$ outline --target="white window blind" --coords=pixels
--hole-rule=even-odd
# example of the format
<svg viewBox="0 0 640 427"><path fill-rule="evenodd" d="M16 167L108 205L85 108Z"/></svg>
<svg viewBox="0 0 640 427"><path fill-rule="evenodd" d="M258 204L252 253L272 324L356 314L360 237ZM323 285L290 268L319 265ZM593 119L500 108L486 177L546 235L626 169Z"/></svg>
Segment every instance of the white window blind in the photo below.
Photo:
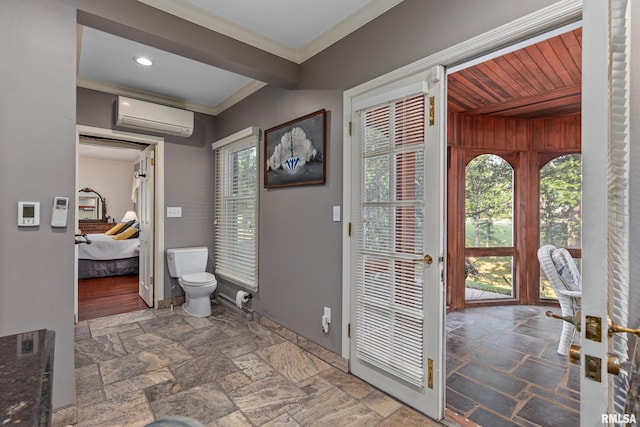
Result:
<svg viewBox="0 0 640 427"><path fill-rule="evenodd" d="M425 96L420 94L360 111L357 115L358 152L361 181L354 203L357 260L356 273L356 351L359 358L416 386L424 387L425 378L424 351L423 264L412 261L423 254L424 188Z"/></svg>
<svg viewBox="0 0 640 427"><path fill-rule="evenodd" d="M258 283L257 277L258 255L257 233L258 209L257 141L258 137L252 132L241 132L238 138L229 138L213 144L216 159L215 218L216 241L215 246L215 274L247 289L257 291Z"/></svg>

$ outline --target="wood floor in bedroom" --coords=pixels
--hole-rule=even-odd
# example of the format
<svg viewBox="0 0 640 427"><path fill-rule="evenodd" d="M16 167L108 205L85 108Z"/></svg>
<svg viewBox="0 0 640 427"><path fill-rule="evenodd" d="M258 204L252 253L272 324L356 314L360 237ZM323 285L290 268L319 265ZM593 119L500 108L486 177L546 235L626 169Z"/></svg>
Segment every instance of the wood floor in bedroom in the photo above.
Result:
<svg viewBox="0 0 640 427"><path fill-rule="evenodd" d="M90 279L82 279L78 280L78 319L79 321L139 310L149 308L139 296L138 291L138 275L127 275Z"/></svg>

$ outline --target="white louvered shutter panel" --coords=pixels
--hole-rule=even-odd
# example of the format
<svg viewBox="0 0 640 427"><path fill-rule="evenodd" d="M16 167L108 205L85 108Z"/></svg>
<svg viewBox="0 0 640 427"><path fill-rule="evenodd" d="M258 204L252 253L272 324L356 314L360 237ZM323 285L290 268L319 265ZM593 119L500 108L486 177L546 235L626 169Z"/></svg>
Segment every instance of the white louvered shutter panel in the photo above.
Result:
<svg viewBox="0 0 640 427"><path fill-rule="evenodd" d="M356 351L359 358L418 387L424 386L423 330L424 326L423 291L423 264L411 260L423 256L424 188L425 96L421 94L359 111L357 116L358 152L361 183L354 196L359 200L354 205L356 249Z"/></svg>

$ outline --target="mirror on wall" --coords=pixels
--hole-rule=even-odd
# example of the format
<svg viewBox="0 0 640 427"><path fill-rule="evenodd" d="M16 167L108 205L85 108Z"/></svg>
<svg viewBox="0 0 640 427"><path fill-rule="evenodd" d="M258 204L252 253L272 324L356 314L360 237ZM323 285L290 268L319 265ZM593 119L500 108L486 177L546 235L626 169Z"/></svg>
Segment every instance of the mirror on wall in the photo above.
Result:
<svg viewBox="0 0 640 427"><path fill-rule="evenodd" d="M104 198L96 191L90 188L84 188L79 190L78 203L78 217L80 221L106 221L106 206Z"/></svg>

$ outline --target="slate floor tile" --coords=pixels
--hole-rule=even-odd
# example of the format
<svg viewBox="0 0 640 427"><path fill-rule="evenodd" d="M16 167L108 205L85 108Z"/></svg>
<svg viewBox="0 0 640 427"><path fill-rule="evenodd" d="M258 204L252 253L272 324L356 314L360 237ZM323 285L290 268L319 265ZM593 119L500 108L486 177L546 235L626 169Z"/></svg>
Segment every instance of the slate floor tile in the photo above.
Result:
<svg viewBox="0 0 640 427"><path fill-rule="evenodd" d="M482 339L463 343L458 340L459 335L449 334L447 354L448 366L454 370L447 372L447 407L456 413L466 415L471 421L488 426L514 426L531 427L553 423L552 418L559 417L553 425L577 425L572 417L579 413L580 395L579 390L580 374L579 367L569 364L566 358L556 352L560 329L545 314L549 307L523 306L502 306L470 308L447 314L447 322L452 314L456 330L461 329L465 323L469 325L479 325L490 330L496 325L502 325L483 335ZM544 402L549 402L549 414L538 414L545 411ZM470 346L476 346L471 351L467 351ZM505 324L510 324L510 328L505 328Z"/></svg>
<svg viewBox="0 0 640 427"><path fill-rule="evenodd" d="M500 393L482 384L454 373L446 383L452 389L483 406L488 408L509 418L512 416L517 404L516 400L506 395Z"/></svg>
<svg viewBox="0 0 640 427"><path fill-rule="evenodd" d="M527 385L527 383L512 376L494 369L471 362L463 366L457 370L458 373L497 390L502 392L507 395L515 395L524 389Z"/></svg>
<svg viewBox="0 0 640 427"><path fill-rule="evenodd" d="M472 414L468 416L468 419L472 421L481 426L502 427L520 427L521 425L510 420L504 417L488 411L485 409L480 407L475 410Z"/></svg>
<svg viewBox="0 0 640 427"><path fill-rule="evenodd" d="M530 421L541 426L578 426L580 423L580 416L579 412L573 411L549 401L537 397L533 397L523 407L518 413L518 416Z"/></svg>
<svg viewBox="0 0 640 427"><path fill-rule="evenodd" d="M552 390L556 389L565 375L565 370L551 365L541 363L532 359L527 359L520 364L513 372L514 376L523 380L543 387Z"/></svg>

